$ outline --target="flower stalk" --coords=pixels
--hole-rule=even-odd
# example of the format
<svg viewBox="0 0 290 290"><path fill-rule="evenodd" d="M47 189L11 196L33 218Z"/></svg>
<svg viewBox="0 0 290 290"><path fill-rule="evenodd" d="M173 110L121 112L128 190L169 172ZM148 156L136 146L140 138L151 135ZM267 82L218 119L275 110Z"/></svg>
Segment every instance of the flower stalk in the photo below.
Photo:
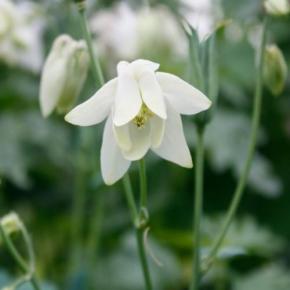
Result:
<svg viewBox="0 0 290 290"><path fill-rule="evenodd" d="M22 234L24 238L25 244L27 248L29 257L29 262L28 264L16 248L13 243L6 231L1 222L0 223L0 235L2 239L15 261L18 265L21 270L28 278L27 278L31 283L31 284L35 290L41 290L41 288L38 279L36 278L34 266L34 255L32 247L31 241L25 228L23 224L21 224L21 228L20 229Z"/></svg>
<svg viewBox="0 0 290 290"><path fill-rule="evenodd" d="M235 192L226 216L224 223L220 232L208 256L204 262L203 266L203 270L207 271L215 260L218 253L219 249L222 244L233 219L240 203L246 185L253 159L257 141L257 137L260 120L262 103L263 70L264 64L264 59L266 43L267 29L267 16L265 16L259 51L256 86L254 100L254 105L253 109L251 130L250 137L249 145L247 155L243 171L238 182Z"/></svg>
<svg viewBox="0 0 290 290"><path fill-rule="evenodd" d="M104 78L104 77L99 59L95 56L95 54L92 41L92 37L90 32L88 26L86 15L86 9L85 1L83 1L77 4L80 17L80 21L83 35L87 43L89 53L92 64L91 68L94 77L99 83L99 85L103 85L105 83Z"/></svg>
<svg viewBox="0 0 290 290"><path fill-rule="evenodd" d="M137 243L140 261L142 268L146 290L152 290L152 285L148 264L143 239L143 232L144 226L141 220L140 221L140 216L142 213L139 214L136 204L130 179L128 173L123 177L122 182L123 180L123 185L126 197L131 216L131 219L135 228L136 239Z"/></svg>
<svg viewBox="0 0 290 290"><path fill-rule="evenodd" d="M199 286L201 273L200 265L201 260L200 255L200 225L202 216L203 208L203 182L204 160L204 127L197 127L197 135L196 154L195 177L195 187L194 210L194 220L193 222L194 226L193 230L194 232L193 265L193 277L191 289L193 290L197 290Z"/></svg>
<svg viewBox="0 0 290 290"><path fill-rule="evenodd" d="M140 187L140 204L141 208L147 208L147 185L146 168L145 160L144 158L139 161L139 169Z"/></svg>

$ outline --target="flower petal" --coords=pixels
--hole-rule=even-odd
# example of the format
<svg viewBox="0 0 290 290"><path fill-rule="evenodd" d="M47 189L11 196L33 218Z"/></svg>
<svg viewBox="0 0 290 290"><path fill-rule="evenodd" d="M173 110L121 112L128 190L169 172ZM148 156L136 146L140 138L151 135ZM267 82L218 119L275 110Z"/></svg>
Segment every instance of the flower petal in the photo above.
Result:
<svg viewBox="0 0 290 290"><path fill-rule="evenodd" d="M156 116L154 116L150 119L151 127L151 144L152 148L156 148L159 147L162 141L164 136L165 128L166 121Z"/></svg>
<svg viewBox="0 0 290 290"><path fill-rule="evenodd" d="M151 130L149 121L143 128L139 128L133 123L129 123L129 128L132 145L131 149L127 151L122 151L123 156L127 159L131 161L139 160L139 159L143 158L149 149L151 144L151 136L150 132Z"/></svg>
<svg viewBox="0 0 290 290"><path fill-rule="evenodd" d="M75 125L84 126L88 126L97 124L103 121L107 117L110 112L114 98L117 85L117 79L115 78L107 83L102 87L89 99L76 107L70 112L65 116L65 120L70 123Z"/></svg>
<svg viewBox="0 0 290 290"><path fill-rule="evenodd" d="M123 126L113 126L113 131L116 141L121 149L127 151L131 149L132 145L131 137L130 136L129 125L127 124Z"/></svg>
<svg viewBox="0 0 290 290"><path fill-rule="evenodd" d="M157 148L153 150L156 154L165 159L172 162L177 164L183 167L190 168L193 166L190 151L186 142L183 130L182 121L180 116L177 112L172 109L169 104L167 108L168 112L168 117L166 121L165 127L165 131L163 139L161 145Z"/></svg>
<svg viewBox="0 0 290 290"><path fill-rule="evenodd" d="M211 101L200 91L178 77L174 75L167 73L161 72L157 72L156 75L158 81L162 89L163 93L171 105L178 113L188 115L192 115L208 109L211 105Z"/></svg>
<svg viewBox="0 0 290 290"><path fill-rule="evenodd" d="M66 70L67 62L66 58L61 59L57 60L53 54L48 57L44 67L41 78L40 87L40 104L42 115L45 117L49 116L55 108L60 98L65 84L66 76Z"/></svg>
<svg viewBox="0 0 290 290"><path fill-rule="evenodd" d="M141 93L142 98L144 102L150 110L161 118L166 119L167 117L165 103L163 97L161 88L156 79L155 73L151 71L147 70L142 73L142 74L139 81L139 85Z"/></svg>
<svg viewBox="0 0 290 290"><path fill-rule="evenodd" d="M142 105L142 101L137 82L134 77L130 66L125 64L125 62L121 62L118 66L118 83L115 101L115 107L113 121L114 125L119 126L125 125L130 121L137 115L140 110Z"/></svg>
<svg viewBox="0 0 290 290"><path fill-rule="evenodd" d="M113 132L113 125L111 115L106 122L104 130L101 151L101 170L104 181L107 185L111 185L123 177L127 170L129 169L131 162L125 159L124 158L115 140Z"/></svg>
<svg viewBox="0 0 290 290"><path fill-rule="evenodd" d="M150 71L154 72L158 70L160 66L159 64L154 62L142 59L138 59L138 60L133 61L130 65L133 71L135 76L138 78L140 77L142 73L146 70L150 70Z"/></svg>

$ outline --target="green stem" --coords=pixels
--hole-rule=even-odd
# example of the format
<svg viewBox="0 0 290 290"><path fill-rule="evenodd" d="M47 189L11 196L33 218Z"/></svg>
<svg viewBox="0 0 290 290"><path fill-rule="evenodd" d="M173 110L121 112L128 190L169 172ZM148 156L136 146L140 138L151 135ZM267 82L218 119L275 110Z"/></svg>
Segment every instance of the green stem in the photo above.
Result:
<svg viewBox="0 0 290 290"><path fill-rule="evenodd" d="M123 179L123 185L126 197L130 212L132 221L135 228L135 231L138 249L140 261L143 273L144 280L146 288L146 290L152 290L152 286L149 269L144 246L143 237L143 229L140 225L138 210L136 204L130 179L129 175L127 174L126 174Z"/></svg>
<svg viewBox="0 0 290 290"><path fill-rule="evenodd" d="M89 234L87 242L87 255L90 266L93 268L94 263L97 259L99 250L102 225L104 214L103 207L104 209L104 197L103 192L98 192L95 195L94 205L95 204L94 214L92 218L92 221L90 225Z"/></svg>
<svg viewBox="0 0 290 290"><path fill-rule="evenodd" d="M104 82L104 78L101 66L99 60L95 55L94 48L93 49L92 37L88 27L88 25L85 10L85 3L82 3L82 5L79 5L80 20L82 29L83 35L85 38L87 44L90 57L92 65L91 67L95 81L99 82L100 85L103 85L105 81Z"/></svg>
<svg viewBox="0 0 290 290"><path fill-rule="evenodd" d="M213 245L208 257L205 261L204 269L207 270L211 265L214 261L226 235L232 221L236 212L240 202L246 185L253 159L257 141L257 137L260 120L262 101L263 70L264 60L264 55L266 43L267 21L267 17L265 16L261 41L259 52L256 86L254 101L250 139L247 156L243 170L239 180L232 200L223 225L222 229Z"/></svg>
<svg viewBox="0 0 290 290"><path fill-rule="evenodd" d="M200 224L202 215L203 201L203 184L204 150L204 127L198 127L197 130L196 159L195 170L195 189L194 212L194 237L193 260L193 279L191 287L192 290L197 290L199 286L201 269L200 268Z"/></svg>
<svg viewBox="0 0 290 290"><path fill-rule="evenodd" d="M85 207L85 178L81 162L78 162L77 170L78 170L76 178L75 191L74 190L73 202L72 219L71 223L72 229L71 227L72 249L72 254L73 254L72 258L73 266L74 266L76 261L78 261L80 255L79 251L82 243L82 226L84 217ZM79 152L79 159L81 158L82 152Z"/></svg>
<svg viewBox="0 0 290 290"><path fill-rule="evenodd" d="M41 288L37 279L35 276L34 269L32 269L29 267L29 263L28 265L15 247L9 236L6 234L5 230L1 224L0 225L0 233L2 238L10 253L20 268L23 273L31 275L30 281L33 286L35 290L41 290ZM29 247L31 247L30 244Z"/></svg>
<svg viewBox="0 0 290 290"><path fill-rule="evenodd" d="M141 208L147 209L147 185L146 168L145 160L144 158L139 161L139 169L140 187L140 202Z"/></svg>

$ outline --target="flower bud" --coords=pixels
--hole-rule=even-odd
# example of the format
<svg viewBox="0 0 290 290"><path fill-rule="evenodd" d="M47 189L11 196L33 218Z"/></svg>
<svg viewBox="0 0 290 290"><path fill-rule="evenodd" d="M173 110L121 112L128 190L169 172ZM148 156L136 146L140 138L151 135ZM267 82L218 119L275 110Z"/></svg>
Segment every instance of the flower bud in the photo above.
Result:
<svg viewBox="0 0 290 290"><path fill-rule="evenodd" d="M0 220L1 225L7 234L8 235L9 235L14 232L16 232L20 230L22 226L22 223L20 219L16 213L13 212L6 215L2 218Z"/></svg>
<svg viewBox="0 0 290 290"><path fill-rule="evenodd" d="M269 90L275 95L279 95L283 90L286 82L288 69L287 70L287 65L284 57L283 54L279 48L274 44L267 46L265 52L264 78L265 83Z"/></svg>
<svg viewBox="0 0 290 290"><path fill-rule="evenodd" d="M54 42L51 50L44 66L41 78L40 91L40 105L43 116L46 117L51 114L54 109L57 108L58 112L63 113L67 112L74 104L83 86L86 79L89 63L89 58L86 45L83 40L77 41L66 35L60 35Z"/></svg>
<svg viewBox="0 0 290 290"><path fill-rule="evenodd" d="M266 0L264 3L265 8L267 12L268 13L275 16L281 16L290 13L290 5L289 0Z"/></svg>

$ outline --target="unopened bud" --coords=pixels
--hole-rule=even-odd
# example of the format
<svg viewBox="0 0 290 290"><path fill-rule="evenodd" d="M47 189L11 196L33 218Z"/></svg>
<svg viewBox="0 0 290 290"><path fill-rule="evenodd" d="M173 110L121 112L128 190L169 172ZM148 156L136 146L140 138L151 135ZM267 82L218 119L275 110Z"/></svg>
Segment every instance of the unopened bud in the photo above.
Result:
<svg viewBox="0 0 290 290"><path fill-rule="evenodd" d="M17 214L12 212L6 215L2 218L0 220L1 225L5 231L6 234L9 235L20 230L22 226L22 223L20 219Z"/></svg>
<svg viewBox="0 0 290 290"><path fill-rule="evenodd" d="M276 45L272 44L267 46L265 52L264 78L265 83L269 90L275 95L279 95L283 90L285 86L287 77L287 73L288 71L286 62L282 52L281 51Z"/></svg>
<svg viewBox="0 0 290 290"><path fill-rule="evenodd" d="M281 16L290 13L290 4L289 0L266 0L264 3L265 8L267 12L268 13L275 16Z"/></svg>
<svg viewBox="0 0 290 290"><path fill-rule="evenodd" d="M60 35L54 42L51 50L44 66L41 78L40 91L40 100L41 110L44 117L49 116L56 107L60 113L64 113L71 109L80 93L86 79L89 63L89 58L85 42L81 40L77 41L66 35Z"/></svg>

